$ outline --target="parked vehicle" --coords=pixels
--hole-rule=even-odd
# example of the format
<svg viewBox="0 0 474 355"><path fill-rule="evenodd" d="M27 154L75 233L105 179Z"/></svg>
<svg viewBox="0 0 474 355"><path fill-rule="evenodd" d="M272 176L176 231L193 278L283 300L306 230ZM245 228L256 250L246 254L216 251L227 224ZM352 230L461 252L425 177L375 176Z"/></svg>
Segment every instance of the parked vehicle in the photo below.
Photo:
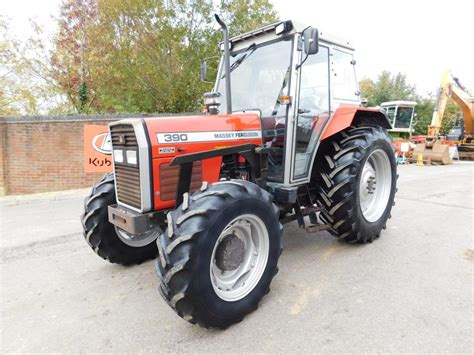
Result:
<svg viewBox="0 0 474 355"><path fill-rule="evenodd" d="M227 25L216 16L224 34L223 53L213 92L204 95L205 115L126 119L110 124L113 149L114 173L106 175L94 188L86 203L82 220L86 239L93 250L104 259L124 265L135 264L157 257L156 268L160 281L159 291L166 302L185 320L206 327L226 328L257 308L262 297L269 292L282 249L282 224L295 221L307 232L327 230L341 240L352 243L370 243L377 239L389 219L396 189L397 176L394 149L387 131L392 127L383 111L361 107L354 67L353 49L350 44L305 25L290 21L280 22L228 39ZM206 65L201 72L206 77Z"/></svg>
<svg viewBox="0 0 474 355"><path fill-rule="evenodd" d="M428 127L427 136L417 136L416 140L420 142L416 147L413 153L413 159L417 160L419 155L426 159L443 164L451 164L452 160L449 154L449 147L454 145L458 148L459 159L465 159L474 160L474 144L472 141L474 134L474 99L460 82L458 78L452 76L449 71L444 71L440 86L438 90L437 97L431 123ZM439 135L444 116L446 106L449 98L452 98L461 109L463 116L463 127L459 130L454 130L448 135L447 140ZM459 132L457 140L452 139L457 134L454 132Z"/></svg>
<svg viewBox="0 0 474 355"><path fill-rule="evenodd" d="M407 154L411 154L412 149L413 151L411 140L415 125L415 120L416 114L415 110L417 103L414 101L410 101L397 100L397 101L384 102L380 106L386 113L392 126L392 128L388 130L391 137L392 137L396 152L398 158L403 157L403 159L408 158ZM408 148L408 151L402 153L402 143L407 143L405 144Z"/></svg>

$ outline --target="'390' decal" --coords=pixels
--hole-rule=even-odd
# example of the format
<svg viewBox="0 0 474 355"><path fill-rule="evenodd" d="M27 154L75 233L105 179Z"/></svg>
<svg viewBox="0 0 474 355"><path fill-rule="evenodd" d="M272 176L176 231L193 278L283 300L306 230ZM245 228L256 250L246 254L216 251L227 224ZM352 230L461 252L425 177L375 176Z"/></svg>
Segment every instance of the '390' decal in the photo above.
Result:
<svg viewBox="0 0 474 355"><path fill-rule="evenodd" d="M184 142L188 141L188 135L185 133L174 133L172 134L164 134L164 142L170 143L171 142Z"/></svg>
<svg viewBox="0 0 474 355"><path fill-rule="evenodd" d="M261 130L249 130L247 131L227 131L205 132L196 132L158 133L157 135L158 143L195 142L217 141L240 140L258 139L261 138Z"/></svg>

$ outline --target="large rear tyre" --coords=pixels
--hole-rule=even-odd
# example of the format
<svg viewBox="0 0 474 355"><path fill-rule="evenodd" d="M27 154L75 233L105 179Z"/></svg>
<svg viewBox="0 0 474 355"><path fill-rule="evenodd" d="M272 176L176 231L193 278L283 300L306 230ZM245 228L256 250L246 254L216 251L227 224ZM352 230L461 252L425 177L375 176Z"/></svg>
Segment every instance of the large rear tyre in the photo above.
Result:
<svg viewBox="0 0 474 355"><path fill-rule="evenodd" d="M273 204L271 195L251 182L239 180L231 180L208 185L204 183L202 188L191 196L185 195L183 204L168 214L168 230L161 234L157 242L160 256L155 265L161 281L159 289L163 299L184 319L207 328L214 327L223 329L242 320L245 315L257 308L260 300L269 290L270 283L277 271L277 264L281 251L281 240L282 228L279 222L279 209Z"/></svg>
<svg viewBox="0 0 474 355"><path fill-rule="evenodd" d="M149 259L153 259L158 255L158 251L155 241L160 232L152 231L138 237L129 235L124 231L117 229L108 220L108 206L116 204L114 174L108 173L93 187L89 197L85 199L85 210L81 218L83 229L83 234L87 242L94 252L102 258L112 263L124 265L139 264Z"/></svg>
<svg viewBox="0 0 474 355"><path fill-rule="evenodd" d="M330 233L345 241L363 243L371 242L379 237L381 230L385 228L387 221L390 217L391 209L394 204L394 197L396 192L397 168L394 149L387 131L380 127L374 126L361 126L348 129L322 142L315 166L317 170L314 175L315 183L318 187L317 200L319 205L324 207L320 214L322 221L331 225Z"/></svg>

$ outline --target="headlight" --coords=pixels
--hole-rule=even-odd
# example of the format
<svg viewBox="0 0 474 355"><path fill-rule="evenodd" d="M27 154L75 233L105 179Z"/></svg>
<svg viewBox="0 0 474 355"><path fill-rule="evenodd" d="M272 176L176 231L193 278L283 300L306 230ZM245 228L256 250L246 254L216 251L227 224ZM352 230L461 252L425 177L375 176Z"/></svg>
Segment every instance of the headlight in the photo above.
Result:
<svg viewBox="0 0 474 355"><path fill-rule="evenodd" d="M220 104L220 100L221 94L217 92L210 92L203 94L203 97L204 105L209 106L219 106Z"/></svg>
<svg viewBox="0 0 474 355"><path fill-rule="evenodd" d="M121 150L114 150L113 153L114 162L118 163L122 163L124 162L123 155L123 151Z"/></svg>
<svg viewBox="0 0 474 355"><path fill-rule="evenodd" d="M127 149L126 154L127 163L133 165L137 165L137 152L134 150L128 150Z"/></svg>
<svg viewBox="0 0 474 355"><path fill-rule="evenodd" d="M217 92L206 92L208 93L204 93L203 98L204 105L203 106L203 112L207 112L210 114L215 115L219 113L220 100L221 94Z"/></svg>

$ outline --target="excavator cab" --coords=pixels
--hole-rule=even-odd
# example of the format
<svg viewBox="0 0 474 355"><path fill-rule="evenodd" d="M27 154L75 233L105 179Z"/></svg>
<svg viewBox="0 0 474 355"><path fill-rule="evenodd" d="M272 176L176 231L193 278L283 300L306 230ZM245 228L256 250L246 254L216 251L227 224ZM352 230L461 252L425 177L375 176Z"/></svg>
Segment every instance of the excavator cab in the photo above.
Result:
<svg viewBox="0 0 474 355"><path fill-rule="evenodd" d="M410 139L413 132L414 132L415 118L416 117L415 108L417 104L415 101L395 101L385 102L381 104L381 108L385 111L389 119L392 126L392 129L389 130L390 134L394 140L399 139Z"/></svg>
<svg viewBox="0 0 474 355"><path fill-rule="evenodd" d="M404 161L408 153L405 149L402 153L402 143L410 143L412 135L414 131L416 113L415 112L415 108L417 104L415 101L406 101L399 100L395 101L385 102L380 105L381 109L385 111L393 129L389 129L389 133L393 140L393 144L396 150L397 157L398 157ZM412 144L408 144L409 149L412 149Z"/></svg>

